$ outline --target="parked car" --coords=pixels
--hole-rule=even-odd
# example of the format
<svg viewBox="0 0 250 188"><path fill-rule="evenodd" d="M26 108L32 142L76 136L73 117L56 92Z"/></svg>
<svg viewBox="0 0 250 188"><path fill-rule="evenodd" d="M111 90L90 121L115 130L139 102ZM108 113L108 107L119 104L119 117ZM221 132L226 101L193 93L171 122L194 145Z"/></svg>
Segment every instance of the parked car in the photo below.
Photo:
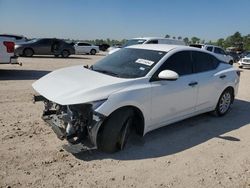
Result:
<svg viewBox="0 0 250 188"><path fill-rule="evenodd" d="M72 54L75 54L75 50L73 46L66 42L62 40L53 38L43 38L39 39L34 39L30 41L22 43L16 44L15 47L15 54L18 56L32 57L34 55L53 55L57 57L60 56L64 57L68 57Z"/></svg>
<svg viewBox="0 0 250 188"><path fill-rule="evenodd" d="M142 44L163 44L180 45L185 45L185 42L181 40L171 39L167 38L155 37L143 37L141 38L135 38L128 40L127 41L125 44L120 47L110 49L109 52L109 54L111 54L117 51L121 48L122 48L133 45Z"/></svg>
<svg viewBox="0 0 250 188"><path fill-rule="evenodd" d="M246 51L240 54L240 58L243 58L250 54L250 51Z"/></svg>
<svg viewBox="0 0 250 188"><path fill-rule="evenodd" d="M240 57L239 56L236 52L231 51L229 52L225 52L233 58L233 62L235 63L239 61Z"/></svg>
<svg viewBox="0 0 250 188"><path fill-rule="evenodd" d="M143 135L150 131L169 124L203 113L212 111L219 116L223 116L228 112L238 90L240 72L227 63L218 60L214 54L204 50L185 46L167 45L157 45L137 45L124 48L113 54L107 56L92 66L88 69L82 66L76 66L60 69L48 74L37 81L33 83L33 87L40 95L34 96L34 101L44 101L45 107L43 114L43 119L50 124L59 138L68 140L72 144L90 142L92 145L105 152L114 152L123 149L127 141L131 129L135 129L138 134Z"/></svg>
<svg viewBox="0 0 250 188"><path fill-rule="evenodd" d="M87 54L96 55L94 54L99 53L99 46L96 46L89 43L83 42L78 42L74 45L75 51L75 53L78 54Z"/></svg>
<svg viewBox="0 0 250 188"><path fill-rule="evenodd" d="M11 38L13 41L14 43L15 41L15 44L28 41L28 39L22 35L7 34L0 34L0 38L1 37Z"/></svg>
<svg viewBox="0 0 250 188"><path fill-rule="evenodd" d="M239 68L250 68L250 54L249 54L243 58L240 59L238 63L239 64Z"/></svg>
<svg viewBox="0 0 250 188"><path fill-rule="evenodd" d="M212 45L202 44L192 44L189 46L194 47L200 48L214 53L215 53L216 57L222 61L226 62L232 65L233 63L233 56L232 58L229 54L228 56L227 53L220 47Z"/></svg>
<svg viewBox="0 0 250 188"><path fill-rule="evenodd" d="M103 44L96 45L100 47L98 48L102 51L106 51L110 46L110 45L103 43L105 44Z"/></svg>
<svg viewBox="0 0 250 188"><path fill-rule="evenodd" d="M17 58L18 57L14 56L14 48L15 44L13 40L14 39L12 39L8 37L0 37L0 64L10 63L13 64L17 63Z"/></svg>

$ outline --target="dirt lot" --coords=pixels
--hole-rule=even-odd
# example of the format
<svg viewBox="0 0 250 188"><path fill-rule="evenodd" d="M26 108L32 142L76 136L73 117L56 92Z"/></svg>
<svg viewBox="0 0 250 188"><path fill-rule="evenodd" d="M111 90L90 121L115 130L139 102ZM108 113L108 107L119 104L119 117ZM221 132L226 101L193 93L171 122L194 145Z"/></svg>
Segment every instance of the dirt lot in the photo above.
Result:
<svg viewBox="0 0 250 188"><path fill-rule="evenodd" d="M48 57L21 58L22 67L15 65L1 65L0 72L0 187L181 187L233 187L250 187L250 70L246 70L242 73L239 93L229 114L221 118L217 118L207 114L202 115L159 129L148 134L143 138L134 140L124 151L114 154L104 154L97 151L83 151L79 146L69 147L66 142L58 140L52 131L40 118L43 107L42 104L33 104L31 99L34 92L31 85L34 81L53 70L58 68L80 64L84 65L93 63L104 56L100 55L95 56L74 56L68 59Z"/></svg>

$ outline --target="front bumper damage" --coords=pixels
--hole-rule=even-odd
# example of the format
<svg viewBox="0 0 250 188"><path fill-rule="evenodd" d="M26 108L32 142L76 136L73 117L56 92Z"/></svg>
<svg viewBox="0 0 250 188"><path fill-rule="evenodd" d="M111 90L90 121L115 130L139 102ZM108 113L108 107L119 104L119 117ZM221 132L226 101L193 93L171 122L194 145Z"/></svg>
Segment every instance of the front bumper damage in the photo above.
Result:
<svg viewBox="0 0 250 188"><path fill-rule="evenodd" d="M80 143L89 148L97 148L97 139L98 131L105 118L105 116L99 113L95 112L90 104L84 104L70 105L62 106L64 105L59 105L48 100L44 97L40 95L36 96L36 94L33 98L33 102L44 102L45 107L42 115L42 119L49 125L60 140L66 139L69 143L74 144L78 144Z"/></svg>

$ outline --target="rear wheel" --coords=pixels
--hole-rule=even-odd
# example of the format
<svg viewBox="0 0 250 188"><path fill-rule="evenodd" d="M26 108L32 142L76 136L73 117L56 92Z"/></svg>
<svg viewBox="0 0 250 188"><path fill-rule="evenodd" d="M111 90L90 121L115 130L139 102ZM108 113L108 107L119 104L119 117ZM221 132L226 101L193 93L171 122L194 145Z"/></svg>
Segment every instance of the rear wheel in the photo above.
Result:
<svg viewBox="0 0 250 188"><path fill-rule="evenodd" d="M96 50L95 49L91 49L90 53L91 55L95 55L96 54Z"/></svg>
<svg viewBox="0 0 250 188"><path fill-rule="evenodd" d="M34 53L32 49L28 48L27 48L23 51L23 55L26 57L32 57Z"/></svg>
<svg viewBox="0 0 250 188"><path fill-rule="evenodd" d="M128 140L132 126L133 122L133 111L129 109L122 109L113 113L107 120L101 128L100 132L98 134L97 145L98 149L99 149L104 152L111 153L124 149Z"/></svg>
<svg viewBox="0 0 250 188"><path fill-rule="evenodd" d="M63 50L61 54L62 57L65 58L69 57L70 53L68 50Z"/></svg>
<svg viewBox="0 0 250 188"><path fill-rule="evenodd" d="M214 110L215 115L219 116L223 116L224 115L228 112L233 101L233 93L232 89L227 88L229 89L224 90L220 97L216 107L215 112Z"/></svg>

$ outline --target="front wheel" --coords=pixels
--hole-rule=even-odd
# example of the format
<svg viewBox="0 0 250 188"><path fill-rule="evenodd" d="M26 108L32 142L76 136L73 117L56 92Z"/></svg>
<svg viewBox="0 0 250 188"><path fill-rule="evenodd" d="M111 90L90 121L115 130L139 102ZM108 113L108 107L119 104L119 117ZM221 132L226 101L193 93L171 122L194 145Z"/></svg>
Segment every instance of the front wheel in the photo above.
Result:
<svg viewBox="0 0 250 188"><path fill-rule="evenodd" d="M233 101L233 92L232 90L228 88L229 89L224 90L220 97L216 107L215 112L214 110L215 115L219 116L223 116L224 115L228 112Z"/></svg>
<svg viewBox="0 0 250 188"><path fill-rule="evenodd" d="M107 120L103 125L98 133L97 144L98 149L104 152L111 153L121 150L123 150L126 145L127 142L130 134L130 130L132 129L133 119L133 111L129 109L122 109L117 111L110 115Z"/></svg>

